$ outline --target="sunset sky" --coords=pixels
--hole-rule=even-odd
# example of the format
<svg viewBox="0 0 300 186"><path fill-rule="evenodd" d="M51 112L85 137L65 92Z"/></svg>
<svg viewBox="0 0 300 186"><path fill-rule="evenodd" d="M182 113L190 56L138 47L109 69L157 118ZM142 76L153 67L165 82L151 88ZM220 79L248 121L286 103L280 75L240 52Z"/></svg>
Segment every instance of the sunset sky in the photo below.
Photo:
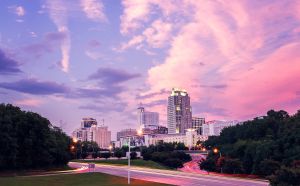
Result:
<svg viewBox="0 0 300 186"><path fill-rule="evenodd" d="M300 1L294 0L256 0L217 1L175 0L56 0L1 0L0 5L0 102L11 103L24 109L37 112L46 117L55 125L62 127L68 134L79 126L82 117L95 117L99 122L103 119L113 133L112 139L115 139L115 133L121 129L137 127L136 109L141 101L147 110L160 112L161 124L166 125L167 98L172 87L184 88L190 94L194 116L204 117L208 120L219 119L244 120L263 115L270 109L284 109L293 115L300 107Z"/></svg>

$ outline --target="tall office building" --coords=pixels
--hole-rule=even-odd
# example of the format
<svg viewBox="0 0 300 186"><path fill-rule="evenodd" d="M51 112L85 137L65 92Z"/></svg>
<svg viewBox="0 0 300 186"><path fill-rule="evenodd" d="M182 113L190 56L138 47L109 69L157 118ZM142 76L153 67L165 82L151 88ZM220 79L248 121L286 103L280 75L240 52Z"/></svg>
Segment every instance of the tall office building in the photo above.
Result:
<svg viewBox="0 0 300 186"><path fill-rule="evenodd" d="M118 132L117 133L117 141L120 141L120 138L128 137L129 136L133 136L137 135L137 130L135 129L124 129Z"/></svg>
<svg viewBox="0 0 300 186"><path fill-rule="evenodd" d="M203 127L202 135L209 136L219 136L222 130L227 127L234 126L240 123L239 121L235 120L231 121L221 120L212 120L214 121L209 121L204 124L203 125L202 129Z"/></svg>
<svg viewBox="0 0 300 186"><path fill-rule="evenodd" d="M155 112L152 112L146 111L144 107L140 104L140 105L137 110L137 116L139 128L156 128L159 124L159 113Z"/></svg>
<svg viewBox="0 0 300 186"><path fill-rule="evenodd" d="M196 117L192 117L192 128L196 130L198 135L202 135L202 134L203 128L202 130L203 125L205 122L205 118Z"/></svg>
<svg viewBox="0 0 300 186"><path fill-rule="evenodd" d="M97 126L97 122L96 119L90 118L83 118L81 122L81 127L77 129L72 133L72 137L78 140L83 141L93 141L97 143L100 148L108 148L110 144L111 138L111 131L108 131L108 128L105 126Z"/></svg>
<svg viewBox="0 0 300 186"><path fill-rule="evenodd" d="M184 134L186 129L191 128L192 126L192 111L190 103L190 98L187 92L184 90L177 89L173 88L171 94L168 98L167 118L168 130L168 134Z"/></svg>
<svg viewBox="0 0 300 186"><path fill-rule="evenodd" d="M97 122L96 119L92 118L83 118L81 122L81 128L89 128L94 125L97 126Z"/></svg>

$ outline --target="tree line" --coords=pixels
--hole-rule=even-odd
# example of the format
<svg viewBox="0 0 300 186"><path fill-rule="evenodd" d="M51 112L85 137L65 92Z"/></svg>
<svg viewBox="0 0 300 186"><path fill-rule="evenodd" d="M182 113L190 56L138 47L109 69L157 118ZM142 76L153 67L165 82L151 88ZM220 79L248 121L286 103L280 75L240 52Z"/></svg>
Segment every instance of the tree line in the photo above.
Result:
<svg viewBox="0 0 300 186"><path fill-rule="evenodd" d="M200 164L200 168L209 171L213 171L226 173L253 174L265 177L270 180L272 185L300 185L300 110L294 115L290 116L287 112L282 110L278 111L271 110L267 112L267 116L256 118L250 121L247 121L242 124L223 129L220 136L213 136L203 143L207 149L210 149L207 159ZM213 149L217 149L214 153Z"/></svg>
<svg viewBox="0 0 300 186"><path fill-rule="evenodd" d="M71 138L66 135L60 128L54 126L45 118L36 113L23 111L19 108L9 104L0 104L0 170L27 169L31 169L51 167L65 166L71 157L70 146L72 142Z"/></svg>
<svg viewBox="0 0 300 186"><path fill-rule="evenodd" d="M182 143L162 143L162 142L155 145L151 145L148 147L143 147L142 150L142 155L144 160L151 160L155 162L157 162L165 166L172 168L179 168L183 167L183 164L189 161L191 161L191 156L182 151L189 149Z"/></svg>

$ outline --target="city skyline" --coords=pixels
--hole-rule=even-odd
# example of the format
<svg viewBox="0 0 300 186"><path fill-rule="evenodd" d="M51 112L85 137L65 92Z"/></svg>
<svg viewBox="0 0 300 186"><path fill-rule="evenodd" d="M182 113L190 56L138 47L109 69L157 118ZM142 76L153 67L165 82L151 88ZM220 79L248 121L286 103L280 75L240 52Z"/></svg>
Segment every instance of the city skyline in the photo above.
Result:
<svg viewBox="0 0 300 186"><path fill-rule="evenodd" d="M173 87L184 88L190 94L193 116L204 117L207 121L217 119L238 120L242 121L263 115L270 109L282 109L294 114L300 105L300 71L299 67L300 55L300 3L296 1L231 1L231 3L206 1L200 3L189 1L142 1L134 2L129 0L117 1L75 0L77 1L40 0L33 3L14 1L1 1L0 26L0 102L15 104L25 110L37 112L46 117L55 125L60 126L69 134L80 125L81 117L92 117L104 121L112 132L113 140L117 131L127 128L137 128L136 109L141 101L147 109L159 113L162 124L167 125L167 99Z"/></svg>

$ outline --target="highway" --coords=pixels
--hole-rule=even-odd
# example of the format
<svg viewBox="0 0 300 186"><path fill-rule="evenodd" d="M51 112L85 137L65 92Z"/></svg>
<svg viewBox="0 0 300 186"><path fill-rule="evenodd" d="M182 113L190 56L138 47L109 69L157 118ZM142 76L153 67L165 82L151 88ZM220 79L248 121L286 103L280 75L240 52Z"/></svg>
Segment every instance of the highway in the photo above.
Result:
<svg viewBox="0 0 300 186"><path fill-rule="evenodd" d="M221 186L219 185L226 186L266 186L270 184L265 181L261 180L247 179L217 176L213 175L205 175L201 174L184 172L167 170L163 170L146 168L138 167L131 167L131 178L162 183L185 186ZM118 176L127 177L128 170L128 166L118 166L110 165L96 164L94 171L96 172L100 172ZM79 168L88 165L85 163L70 162L68 166L75 168ZM89 169L82 169L81 172L87 172Z"/></svg>

